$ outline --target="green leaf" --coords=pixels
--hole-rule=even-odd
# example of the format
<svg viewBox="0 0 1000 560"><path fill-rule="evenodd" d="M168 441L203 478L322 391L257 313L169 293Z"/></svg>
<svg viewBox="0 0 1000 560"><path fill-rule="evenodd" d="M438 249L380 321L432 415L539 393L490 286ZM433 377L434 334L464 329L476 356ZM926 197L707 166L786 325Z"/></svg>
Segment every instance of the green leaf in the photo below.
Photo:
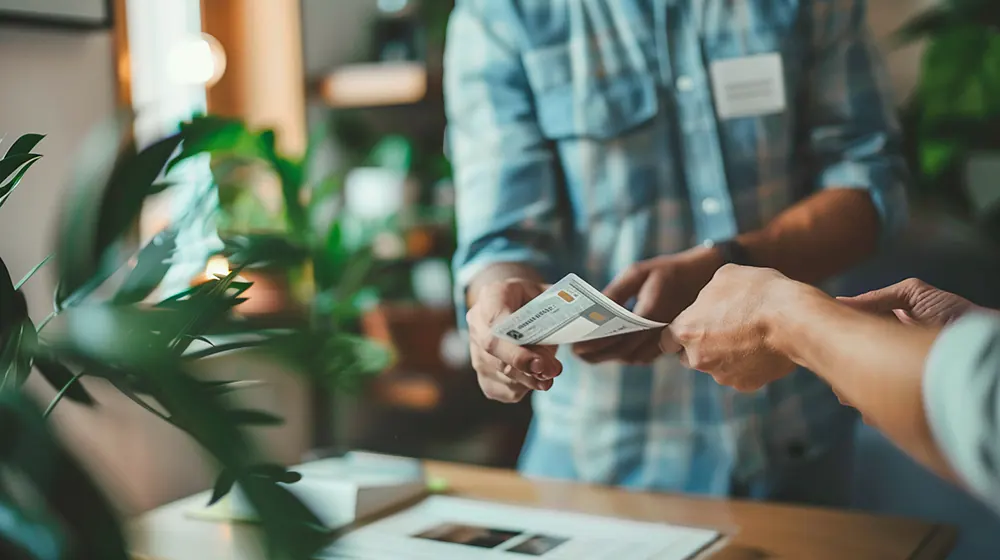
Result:
<svg viewBox="0 0 1000 560"><path fill-rule="evenodd" d="M242 121L214 116L197 117L181 126L181 134L184 139L181 152L170 164L168 171L185 161L197 155L206 154L242 158L256 158L261 156L261 146L258 137L250 132Z"/></svg>
<svg viewBox="0 0 1000 560"><path fill-rule="evenodd" d="M18 185L32 165L42 157L36 154L20 154L0 160L0 206L2 206L9 196ZM4 182L11 174L15 175L8 181Z"/></svg>
<svg viewBox="0 0 1000 560"><path fill-rule="evenodd" d="M120 159L111 178L104 191L99 223L97 229L97 250L102 251L116 240L137 221L145 199L153 189L153 185L163 172L166 165L183 139L179 133L160 140L147 147L134 156Z"/></svg>
<svg viewBox="0 0 1000 560"><path fill-rule="evenodd" d="M79 380L75 380L74 374L64 365L50 356L35 356L34 365L42 376L57 391L65 389L64 396L73 401L88 406L94 406L96 402Z"/></svg>
<svg viewBox="0 0 1000 560"><path fill-rule="evenodd" d="M18 374L20 354L22 354L21 345L24 322L14 327L4 339L2 348L0 348L0 392L19 387L16 380Z"/></svg>
<svg viewBox="0 0 1000 560"><path fill-rule="evenodd" d="M23 294L14 287L8 270L3 260L0 258L0 345L3 344L7 332L27 319L28 313L26 301Z"/></svg>
<svg viewBox="0 0 1000 560"><path fill-rule="evenodd" d="M252 467L249 472L250 476L255 476L270 479L274 481L286 484L296 483L302 479L302 475L294 471L290 471L283 466L275 464L263 464Z"/></svg>
<svg viewBox="0 0 1000 560"><path fill-rule="evenodd" d="M214 485L212 494L208 503L209 506L213 505L223 498L230 492L236 481L236 479L228 470L224 469L219 474Z"/></svg>
<svg viewBox="0 0 1000 560"><path fill-rule="evenodd" d="M266 412L257 410L231 410L229 414L233 421L241 425L264 426L276 426L284 423L284 419Z"/></svg>
<svg viewBox="0 0 1000 560"><path fill-rule="evenodd" d="M71 189L60 230L57 252L60 256L60 274L58 302L64 302L85 285L90 292L98 287L120 267L118 248L122 237L137 220L144 200L180 142L180 135L174 135L159 141L136 154L128 142L130 136L125 121L120 120L105 129L92 141L103 141L105 146L121 146L116 153L104 152L93 154L94 161L84 163L85 171L80 173L82 180Z"/></svg>
<svg viewBox="0 0 1000 560"><path fill-rule="evenodd" d="M925 142L920 150L921 166L922 171L927 177L934 178L939 176L943 173L956 162L960 154L960 150L959 146L953 143L935 142Z"/></svg>
<svg viewBox="0 0 1000 560"><path fill-rule="evenodd" d="M20 183L23 178L30 169L40 158L32 160L18 171L12 179L0 186L0 208L10 197L10 196Z"/></svg>
<svg viewBox="0 0 1000 560"><path fill-rule="evenodd" d="M214 324L221 322L228 314L236 298L229 293L232 285L241 269L237 268L233 270L225 277L211 283L209 289L196 291L185 300L177 300L173 304L180 314L182 321L179 330L171 331L173 342L170 349L179 357L185 352L192 342L192 337L204 332Z"/></svg>
<svg viewBox="0 0 1000 560"><path fill-rule="evenodd" d="M42 157L40 154L26 153L24 154L16 154L7 156L0 160L0 183L4 182L13 174L24 166L34 162ZM6 190L0 190L0 195L6 194Z"/></svg>
<svg viewBox="0 0 1000 560"><path fill-rule="evenodd" d="M48 558L99 558L103 560L125 560L129 558L119 522L111 504L75 459L62 446L49 430L47 424L29 399L18 392L0 396L0 439L2 446L0 461L7 476L0 483L4 495L35 496L31 510L38 513L55 538L50 544ZM19 539L29 538L30 534L19 532ZM17 489L9 487L16 480ZM51 552L51 546L58 548ZM8 539L6 533L1 538Z"/></svg>
<svg viewBox="0 0 1000 560"><path fill-rule="evenodd" d="M217 461L221 469L231 473L261 520L263 527L261 533L268 541L270 550L285 558L303 559L312 557L330 538L316 516L290 493L273 480L252 474L252 467L262 463L248 431L241 429L240 422L273 423L276 417L257 411L233 410L225 394L193 377L185 367L186 362L167 344L193 320L199 324L201 318L190 315L188 308L201 308L206 301L224 302L228 292L234 291L234 275L172 302L185 305L181 309L142 308L114 306L81 306L66 310L65 328L55 332L53 344L65 361L79 366L89 374L106 376L127 395L136 385L132 380L141 380L143 389L169 414L169 421L187 433ZM196 328L191 333L202 332Z"/></svg>
<svg viewBox="0 0 1000 560"><path fill-rule="evenodd" d="M260 384L260 381L250 380L227 380L225 381L203 381L201 382L203 386L218 394L227 394L233 391L246 387Z"/></svg>
<svg viewBox="0 0 1000 560"><path fill-rule="evenodd" d="M49 255L38 264L34 267L18 282L13 286L14 290L18 290L40 269L51 260L53 259L54 255Z"/></svg>
<svg viewBox="0 0 1000 560"><path fill-rule="evenodd" d="M892 42L894 46L901 47L935 34L941 33L956 23L953 11L939 7L935 7L924 12L911 19L892 35Z"/></svg>
<svg viewBox="0 0 1000 560"><path fill-rule="evenodd" d="M254 466L247 470L246 476L266 479L278 483L290 484L297 482L302 478L301 474L291 471L280 465L268 464L264 464ZM223 469L217 477L208 505L210 506L215 504L230 492L236 482L236 477L230 471Z"/></svg>
<svg viewBox="0 0 1000 560"><path fill-rule="evenodd" d="M67 192L57 237L58 287L54 304L58 310L62 308L66 299L85 286L95 289L118 267L103 256L104 251L97 243L97 229L102 217L102 209L108 184L111 180L120 155L128 150L130 119L120 117L101 123L82 144L83 148L73 175L73 183Z"/></svg>
<svg viewBox="0 0 1000 560"><path fill-rule="evenodd" d="M45 137L45 135L37 134L25 134L13 143L6 153L5 158L8 157L20 154L29 154Z"/></svg>
<svg viewBox="0 0 1000 560"><path fill-rule="evenodd" d="M168 229L155 236L137 255L135 266L119 288L113 299L114 304L127 304L140 302L150 295L159 285L170 269L171 265L170 259L176 248L177 232L172 229Z"/></svg>
<svg viewBox="0 0 1000 560"><path fill-rule="evenodd" d="M290 240L286 236L279 234L250 234L230 237L223 239L225 246L223 252L231 265L249 269L268 268L287 268L301 265L309 256L308 249Z"/></svg>
<svg viewBox="0 0 1000 560"><path fill-rule="evenodd" d="M1000 112L1000 82L1000 71L992 67L1000 63L1000 35L978 27L966 26L953 28L939 35L929 44L923 60L919 94L926 118L932 120L957 116L979 118Z"/></svg>
<svg viewBox="0 0 1000 560"><path fill-rule="evenodd" d="M184 353L184 358L190 360L203 359L215 355L236 350L266 346L273 342L266 339L249 339L247 340L239 341L216 345L197 351Z"/></svg>
<svg viewBox="0 0 1000 560"><path fill-rule="evenodd" d="M165 191L178 185L180 183L173 181L157 181L151 185L148 193L150 196L161 193Z"/></svg>

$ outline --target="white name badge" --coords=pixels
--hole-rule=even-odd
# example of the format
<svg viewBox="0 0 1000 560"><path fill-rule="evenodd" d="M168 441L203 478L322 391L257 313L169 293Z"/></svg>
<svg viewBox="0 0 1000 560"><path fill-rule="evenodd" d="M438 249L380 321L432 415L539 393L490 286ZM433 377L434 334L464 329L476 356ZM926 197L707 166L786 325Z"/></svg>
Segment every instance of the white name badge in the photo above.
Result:
<svg viewBox="0 0 1000 560"><path fill-rule="evenodd" d="M787 103L782 56L776 53L765 54L719 61L712 63L710 70L717 113L721 119L730 119L768 115L786 111Z"/></svg>

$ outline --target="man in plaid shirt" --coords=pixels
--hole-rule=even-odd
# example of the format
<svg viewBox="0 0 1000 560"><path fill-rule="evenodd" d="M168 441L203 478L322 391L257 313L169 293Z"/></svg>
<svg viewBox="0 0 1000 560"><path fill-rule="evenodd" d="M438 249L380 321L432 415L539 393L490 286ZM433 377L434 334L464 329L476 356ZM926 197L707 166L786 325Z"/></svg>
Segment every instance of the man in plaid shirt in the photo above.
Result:
<svg viewBox="0 0 1000 560"><path fill-rule="evenodd" d="M533 391L534 418L519 465L525 474L654 489L835 504L845 497L850 471L853 416L813 374L802 370L756 393L739 393L682 367L676 356L662 356L657 333L638 333L561 348L519 348L492 337L490 325L524 304L565 273L574 272L644 317L667 323L692 302L717 269L727 262L774 268L797 280L820 283L873 254L880 241L905 223L904 167L899 150L899 132L882 65L866 25L865 0L459 0L450 22L445 65L449 144L456 177L459 246L455 259L459 306L466 306L473 363L487 398L514 403Z"/></svg>

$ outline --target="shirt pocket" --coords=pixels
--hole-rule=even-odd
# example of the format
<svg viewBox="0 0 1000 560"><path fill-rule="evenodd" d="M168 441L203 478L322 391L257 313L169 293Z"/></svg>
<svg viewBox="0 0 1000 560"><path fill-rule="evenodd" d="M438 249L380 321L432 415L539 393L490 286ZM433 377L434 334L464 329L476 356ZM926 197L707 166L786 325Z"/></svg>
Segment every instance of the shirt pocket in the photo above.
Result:
<svg viewBox="0 0 1000 560"><path fill-rule="evenodd" d="M534 95L536 113L541 132L549 139L554 141L581 139L605 141L620 137L652 121L659 109L656 84L653 76L647 73L628 70L608 76L605 69L607 65L574 60L568 44L527 52L522 59Z"/></svg>
<svg viewBox="0 0 1000 560"><path fill-rule="evenodd" d="M568 45L561 45L527 53L523 60L533 95L537 122L542 135L551 142L558 155L571 201L586 220L579 225L621 227L645 218L653 209L658 195L658 185L663 182L663 157L668 158L658 88L654 76L644 71L630 68L612 72L606 69L614 64L592 62L585 56L572 56Z"/></svg>

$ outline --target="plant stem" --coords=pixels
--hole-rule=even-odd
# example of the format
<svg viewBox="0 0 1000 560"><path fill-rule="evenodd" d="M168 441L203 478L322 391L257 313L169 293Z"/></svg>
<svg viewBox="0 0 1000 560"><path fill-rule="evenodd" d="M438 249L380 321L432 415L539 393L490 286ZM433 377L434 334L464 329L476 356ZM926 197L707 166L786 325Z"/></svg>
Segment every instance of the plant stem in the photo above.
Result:
<svg viewBox="0 0 1000 560"><path fill-rule="evenodd" d="M55 256L50 254L42 261L29 271L18 283L14 285L14 290L18 290L41 268L51 260Z"/></svg>
<svg viewBox="0 0 1000 560"><path fill-rule="evenodd" d="M78 381L78 379L84 375L83 370L73 376L58 392L43 413L43 419L47 419L68 390L72 385Z"/></svg>
<svg viewBox="0 0 1000 560"><path fill-rule="evenodd" d="M42 321L37 327L35 332L41 332L44 327L53 319L54 319L58 312L54 311L49 314L49 315L45 317Z"/></svg>

